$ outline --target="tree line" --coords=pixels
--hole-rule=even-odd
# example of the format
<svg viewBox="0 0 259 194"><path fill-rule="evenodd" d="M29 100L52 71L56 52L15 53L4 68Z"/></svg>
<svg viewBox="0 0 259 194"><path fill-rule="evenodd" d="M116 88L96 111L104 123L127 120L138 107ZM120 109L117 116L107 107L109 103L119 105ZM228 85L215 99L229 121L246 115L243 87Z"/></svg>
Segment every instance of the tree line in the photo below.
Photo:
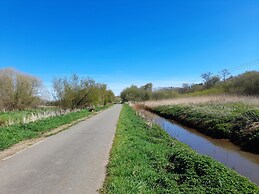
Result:
<svg viewBox="0 0 259 194"><path fill-rule="evenodd" d="M228 70L224 69L216 75L210 72L200 74L203 82L197 84L193 84L183 83L181 87L163 87L155 89L152 88L152 83L149 83L143 86L139 87L133 85L124 89L121 93L121 97L123 101L136 101L157 100L173 98L184 95L193 95L216 94L222 94L245 95L259 95L259 71L249 71L236 76L232 76ZM148 84L148 90L145 89Z"/></svg>
<svg viewBox="0 0 259 194"><path fill-rule="evenodd" d="M55 96L55 104L56 104L64 108L72 108L70 109L89 107L101 106L115 101L115 97L113 92L107 89L107 85L102 83L96 83L93 79L87 78L81 78L75 74L69 77L57 78L53 79L53 87Z"/></svg>
<svg viewBox="0 0 259 194"><path fill-rule="evenodd" d="M53 100L42 99L45 91L41 80L34 76L23 73L11 68L5 68L0 70L0 110L21 110L25 109L38 107L40 105L44 105L47 103L51 105L59 106L66 109L72 109L93 108L97 106L102 106L115 101L115 96L113 92L107 88L107 85L102 83L98 83L94 80L89 78L82 78L77 75L73 75L65 77L54 78L52 83L53 89Z"/></svg>

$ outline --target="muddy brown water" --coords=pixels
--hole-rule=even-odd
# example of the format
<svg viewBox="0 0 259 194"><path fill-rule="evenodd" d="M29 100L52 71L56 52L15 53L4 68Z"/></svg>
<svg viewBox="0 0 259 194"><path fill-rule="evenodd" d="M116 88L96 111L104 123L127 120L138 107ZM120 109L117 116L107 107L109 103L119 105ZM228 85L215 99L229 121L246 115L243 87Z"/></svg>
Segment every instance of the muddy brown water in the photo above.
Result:
<svg viewBox="0 0 259 194"><path fill-rule="evenodd" d="M141 115L147 119L157 124L163 128L169 135L186 144L201 154L207 155L226 165L236 171L240 174L248 178L253 182L259 185L259 155L243 151L237 146L230 142L226 140L218 139L214 139L202 134L194 129L183 126L173 121L165 119L157 115L147 111L143 110L139 110Z"/></svg>

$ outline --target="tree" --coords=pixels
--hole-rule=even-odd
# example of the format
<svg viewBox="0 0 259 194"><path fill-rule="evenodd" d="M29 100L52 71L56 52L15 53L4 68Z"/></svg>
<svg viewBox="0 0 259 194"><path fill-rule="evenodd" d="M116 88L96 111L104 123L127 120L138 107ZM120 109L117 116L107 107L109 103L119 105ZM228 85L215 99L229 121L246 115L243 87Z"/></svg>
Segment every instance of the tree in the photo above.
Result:
<svg viewBox="0 0 259 194"><path fill-rule="evenodd" d="M116 99L114 93L113 94L112 90L107 90L106 93L105 101L104 104L106 105L108 103L112 103L116 101Z"/></svg>
<svg viewBox="0 0 259 194"><path fill-rule="evenodd" d="M224 69L220 72L219 72L223 80L223 82L225 82L227 78L231 75L229 71L226 69Z"/></svg>
<svg viewBox="0 0 259 194"><path fill-rule="evenodd" d="M152 89L153 85L152 83L148 83L138 88L137 86L133 85L127 88L126 88L122 91L120 96L121 98L124 102L129 101L146 101L150 99L151 99L152 95Z"/></svg>
<svg viewBox="0 0 259 194"><path fill-rule="evenodd" d="M259 95L259 72L257 71L248 71L250 72L246 72L235 77L230 80L227 81L228 84L229 82L230 88L230 92L235 94L250 95Z"/></svg>
<svg viewBox="0 0 259 194"><path fill-rule="evenodd" d="M144 85L145 86L140 87L141 93L141 99L142 101L146 101L150 99L152 95L152 89L153 85L152 83L148 83Z"/></svg>
<svg viewBox="0 0 259 194"><path fill-rule="evenodd" d="M181 93L188 93L190 91L191 87L191 85L187 83L183 83L182 85L182 89L181 87L179 91Z"/></svg>
<svg viewBox="0 0 259 194"><path fill-rule="evenodd" d="M209 79L207 83L206 83L208 88L209 88L213 87L216 83L220 81L220 80L219 76L215 75L216 76L213 76Z"/></svg>
<svg viewBox="0 0 259 194"><path fill-rule="evenodd" d="M0 69L0 96L1 104L2 108L10 110L17 109L22 109L29 108L37 106L41 102L40 97L40 93L42 89L42 85L41 81L37 78L33 76L22 73L10 68L5 68L7 69Z"/></svg>
<svg viewBox="0 0 259 194"><path fill-rule="evenodd" d="M204 87L203 83L196 84L192 83L194 84L191 84L190 92L195 92L202 91Z"/></svg>
<svg viewBox="0 0 259 194"><path fill-rule="evenodd" d="M121 95L121 97L124 102L129 101L141 101L142 97L142 93L140 89L137 86L133 85L127 88L122 91L120 97Z"/></svg>
<svg viewBox="0 0 259 194"><path fill-rule="evenodd" d="M219 82L220 80L219 76L215 75L216 76L211 76L214 75L210 72L205 73L201 74L201 76L204 81L205 90L206 89L208 89L215 85L215 83Z"/></svg>
<svg viewBox="0 0 259 194"><path fill-rule="evenodd" d="M202 73L201 76L202 80L203 79L205 87L207 82L208 84L208 82L211 78L212 75L214 75L210 72L206 72L208 73Z"/></svg>
<svg viewBox="0 0 259 194"><path fill-rule="evenodd" d="M71 109L88 107L95 106L104 105L114 99L114 95L112 91L107 90L107 86L106 85L101 83L97 83L93 80L88 78L87 79L83 78L79 78L76 74L73 75L69 77L59 78L54 79L53 82L54 96L60 106L64 108L71 108Z"/></svg>

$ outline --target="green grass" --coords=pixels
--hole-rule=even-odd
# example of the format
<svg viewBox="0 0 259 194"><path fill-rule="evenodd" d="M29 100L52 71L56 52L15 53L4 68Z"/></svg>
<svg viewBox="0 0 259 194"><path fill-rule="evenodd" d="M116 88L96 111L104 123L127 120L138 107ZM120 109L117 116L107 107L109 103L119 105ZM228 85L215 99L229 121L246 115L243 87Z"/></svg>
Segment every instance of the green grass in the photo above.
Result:
<svg viewBox="0 0 259 194"><path fill-rule="evenodd" d="M221 87L222 88L214 87L216 88L212 88L199 91L196 91L180 95L183 97L187 97L190 96L188 97L201 96L216 95L224 94L227 93L223 90L225 89Z"/></svg>
<svg viewBox="0 0 259 194"><path fill-rule="evenodd" d="M110 159L107 170L107 176L103 187L101 191L103 193L119 194L124 193L131 194L142 193L225 193L259 193L259 188L248 180L229 168L207 156L203 156L199 154L186 145L172 138L163 130L157 126L150 126L146 124L144 120L137 115L129 106L124 106L121 113L112 149L110 155Z"/></svg>
<svg viewBox="0 0 259 194"><path fill-rule="evenodd" d="M217 138L225 138L229 139L233 142L242 147L241 148L252 152L259 153L259 111L258 109L243 103L217 103L213 103L181 105L161 106L153 108L152 107L152 111L166 118L175 120L181 123L191 127L195 128L201 132L210 136Z"/></svg>
<svg viewBox="0 0 259 194"><path fill-rule="evenodd" d="M93 112L89 112L88 110L81 110L81 111L69 113L65 115L55 116L57 117L51 117L33 122L28 123L24 124L16 124L5 127L0 127L0 151L10 147L15 144L23 140L30 139L35 137L39 137L44 133L63 125L68 124L78 119L83 118L91 114L93 114ZM98 109L97 111L107 108L109 106L105 106L103 107Z"/></svg>

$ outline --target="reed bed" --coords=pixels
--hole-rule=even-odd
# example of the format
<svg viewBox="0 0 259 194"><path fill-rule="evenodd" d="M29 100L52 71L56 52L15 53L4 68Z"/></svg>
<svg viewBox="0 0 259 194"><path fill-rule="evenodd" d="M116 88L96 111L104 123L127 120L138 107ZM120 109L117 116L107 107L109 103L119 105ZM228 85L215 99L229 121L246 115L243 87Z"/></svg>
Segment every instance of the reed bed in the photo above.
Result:
<svg viewBox="0 0 259 194"><path fill-rule="evenodd" d="M208 96L190 97L176 98L163 100L155 101L147 101L142 103L144 106L153 107L164 105L169 105L188 104L195 104L210 103L210 102L215 104L216 103L222 104L227 103L233 103L238 102L243 103L248 105L253 106L256 108L259 108L259 97L257 96L244 96L224 95L216 95L214 96Z"/></svg>

